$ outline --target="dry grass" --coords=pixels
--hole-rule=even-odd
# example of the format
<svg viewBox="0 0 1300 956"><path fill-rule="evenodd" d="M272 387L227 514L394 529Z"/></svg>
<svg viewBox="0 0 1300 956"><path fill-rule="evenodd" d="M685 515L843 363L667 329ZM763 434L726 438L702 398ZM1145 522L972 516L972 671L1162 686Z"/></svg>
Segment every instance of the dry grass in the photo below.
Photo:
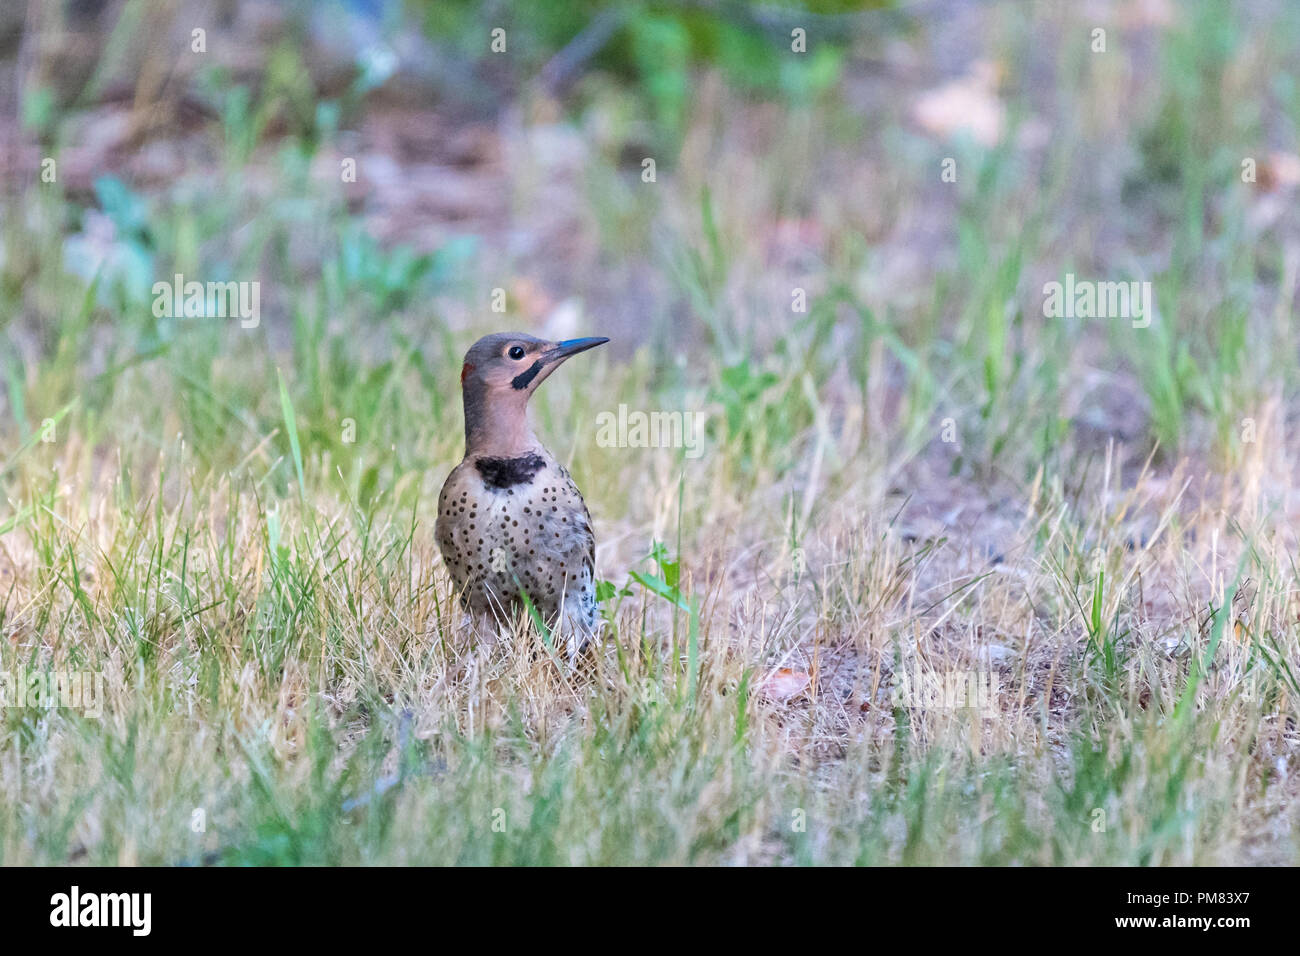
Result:
<svg viewBox="0 0 1300 956"><path fill-rule="evenodd" d="M1092 21L1041 9L1027 22L998 4L954 26L962 49L1002 64L996 97L1014 121L1003 144L950 143L918 129L908 104L940 83L915 37L809 106L757 104L705 74L681 142L652 185L618 160L622 99L596 91L573 123L513 112L455 182L490 202L474 255L447 254L450 226L412 233L443 188L388 171L348 198L327 181L355 140L311 150L270 137L244 161L226 155L141 195L148 232L112 224L109 257L141 253L155 272L262 278L263 325L153 319L145 292L109 265L91 287L69 265L70 209L106 201L37 184L5 196L0 265L7 348L0 519L0 668L102 674L102 718L72 708L6 707L0 717L0 862L11 863L1286 863L1296 859L1299 630L1293 308L1300 240L1294 217L1269 212L1295 185L1243 186L1236 176L1242 151L1281 137L1294 153L1297 92L1266 85L1300 43L1294 10L1228 21L1190 4L1166 24L1121 18L1128 5L1099 4L1112 52L1091 61L1071 45ZM460 453L457 365L467 343L503 323L558 336L580 329L614 336L621 350L558 374L537 396L540 430L583 488L595 520L609 639L574 671L524 622L511 642L466 648L432 533L437 489ZM1041 285L1070 271L1104 280L1153 278L1161 308L1154 325L1043 318ZM619 407L707 412L704 453L598 446L595 415ZM432 243L448 257L400 282L402 253L356 239L356 230ZM366 113L362 149L383 140L383 113ZM1254 112L1239 107L1236 90L1275 89ZM495 287L509 290L511 314L493 317L486 306ZM186 148L239 130L178 133ZM939 182L940 160L956 155L958 183ZM791 312L793 288L808 291L809 312Z"/></svg>

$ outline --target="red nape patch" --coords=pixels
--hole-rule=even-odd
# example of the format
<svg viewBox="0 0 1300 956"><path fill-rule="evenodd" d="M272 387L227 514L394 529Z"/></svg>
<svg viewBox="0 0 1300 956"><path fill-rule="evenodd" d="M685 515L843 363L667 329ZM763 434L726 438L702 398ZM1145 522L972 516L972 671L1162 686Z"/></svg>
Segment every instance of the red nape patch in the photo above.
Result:
<svg viewBox="0 0 1300 956"><path fill-rule="evenodd" d="M472 364L466 363L463 366L461 374L461 383L464 384L466 378L471 372L475 370L476 366Z"/></svg>

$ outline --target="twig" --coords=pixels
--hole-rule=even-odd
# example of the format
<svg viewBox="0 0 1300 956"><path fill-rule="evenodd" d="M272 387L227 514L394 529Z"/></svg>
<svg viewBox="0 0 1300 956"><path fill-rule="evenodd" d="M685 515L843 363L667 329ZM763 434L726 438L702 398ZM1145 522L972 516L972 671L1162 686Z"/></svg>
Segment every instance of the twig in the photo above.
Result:
<svg viewBox="0 0 1300 956"><path fill-rule="evenodd" d="M547 92L557 96L578 76L586 62L599 53L628 19L629 11L627 7L614 7L602 10L567 44L546 63L540 75Z"/></svg>

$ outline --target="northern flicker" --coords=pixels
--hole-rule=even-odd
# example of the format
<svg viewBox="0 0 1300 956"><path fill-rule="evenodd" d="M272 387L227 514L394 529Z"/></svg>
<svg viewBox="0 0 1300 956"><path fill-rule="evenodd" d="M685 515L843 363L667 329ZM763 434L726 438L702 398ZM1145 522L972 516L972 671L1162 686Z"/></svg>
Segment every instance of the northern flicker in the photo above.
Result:
<svg viewBox="0 0 1300 956"><path fill-rule="evenodd" d="M445 564L461 596L462 605L479 624L507 624L518 614L525 593L550 629L558 629L571 656L585 647L598 631L593 535L589 512L569 473L538 440L528 422L527 404L535 389L567 358L609 341L603 337L551 342L520 333L498 333L482 337L467 352L461 374L465 424L465 457L447 478L439 497L436 535Z"/></svg>

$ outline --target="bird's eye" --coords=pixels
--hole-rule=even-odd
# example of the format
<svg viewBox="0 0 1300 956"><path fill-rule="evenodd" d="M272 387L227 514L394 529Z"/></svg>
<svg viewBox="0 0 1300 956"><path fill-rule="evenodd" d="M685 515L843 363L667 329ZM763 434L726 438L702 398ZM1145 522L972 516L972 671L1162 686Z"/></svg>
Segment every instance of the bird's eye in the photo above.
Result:
<svg viewBox="0 0 1300 956"><path fill-rule="evenodd" d="M517 345L510 348L508 354L510 358L517 360L521 359L525 356L525 351L523 347Z"/></svg>

